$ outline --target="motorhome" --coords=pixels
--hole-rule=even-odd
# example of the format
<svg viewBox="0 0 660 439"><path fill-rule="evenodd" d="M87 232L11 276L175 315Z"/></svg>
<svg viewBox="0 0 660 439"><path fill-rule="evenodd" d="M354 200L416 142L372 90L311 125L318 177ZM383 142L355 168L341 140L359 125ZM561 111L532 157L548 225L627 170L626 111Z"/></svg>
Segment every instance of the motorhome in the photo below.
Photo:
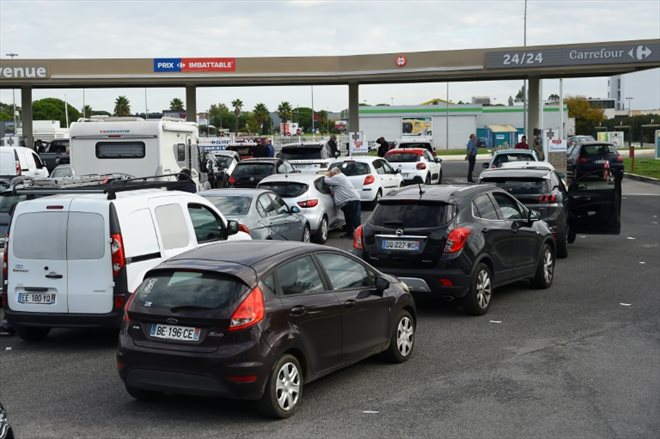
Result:
<svg viewBox="0 0 660 439"><path fill-rule="evenodd" d="M101 120L82 119L71 125L70 162L77 175L121 173L139 177L176 174L183 168L190 169L194 180L198 182L205 180L205 176L200 175L200 164L198 148L198 131L197 124L173 118L166 118L151 120L135 117L109 117Z"/></svg>

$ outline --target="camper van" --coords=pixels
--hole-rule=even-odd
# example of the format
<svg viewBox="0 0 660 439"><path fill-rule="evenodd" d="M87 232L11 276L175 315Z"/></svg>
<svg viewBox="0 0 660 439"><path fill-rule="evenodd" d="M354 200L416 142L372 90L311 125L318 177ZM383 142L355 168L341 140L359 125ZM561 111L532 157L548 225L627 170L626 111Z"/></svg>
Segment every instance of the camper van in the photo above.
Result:
<svg viewBox="0 0 660 439"><path fill-rule="evenodd" d="M70 162L77 175L122 173L137 177L176 174L183 168L189 168L196 183L204 183L206 169L201 170L204 175L200 175L200 168L205 168L205 164L200 166L198 147L198 129L195 123L172 118L149 120L137 117L111 117L100 120L81 119L71 125Z"/></svg>

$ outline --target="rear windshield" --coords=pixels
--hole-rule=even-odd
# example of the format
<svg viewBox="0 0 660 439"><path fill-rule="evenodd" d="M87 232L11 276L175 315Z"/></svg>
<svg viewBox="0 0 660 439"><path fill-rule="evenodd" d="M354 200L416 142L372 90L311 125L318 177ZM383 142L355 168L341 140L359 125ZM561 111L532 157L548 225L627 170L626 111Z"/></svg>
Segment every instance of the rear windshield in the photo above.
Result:
<svg viewBox="0 0 660 439"><path fill-rule="evenodd" d="M420 161L420 155L414 154L400 153L395 154L387 154L385 157L388 162L392 163L396 163L415 162Z"/></svg>
<svg viewBox="0 0 660 439"><path fill-rule="evenodd" d="M344 175L349 176L354 176L370 174L371 173L369 165L367 163L346 161L342 162L333 163L330 167L330 169L334 168L339 167Z"/></svg>
<svg viewBox="0 0 660 439"><path fill-rule="evenodd" d="M451 204L436 202L420 202L412 200L389 200L387 201L381 201L372 214L371 218L371 222L377 225L396 227L414 228L435 227L445 224L451 220L455 215L455 206Z"/></svg>
<svg viewBox="0 0 660 439"><path fill-rule="evenodd" d="M216 159L219 166L224 168L228 168L231 164L234 159L232 157L226 156L219 156L215 155Z"/></svg>
<svg viewBox="0 0 660 439"><path fill-rule="evenodd" d="M532 154L499 154L494 158L493 165L498 166L505 162L526 161L537 161Z"/></svg>
<svg viewBox="0 0 660 439"><path fill-rule="evenodd" d="M254 175L271 175L274 171L274 165L270 163L247 163L245 164L238 164L234 170L233 175L237 177L247 176Z"/></svg>
<svg viewBox="0 0 660 439"><path fill-rule="evenodd" d="M185 306L215 309L228 307L235 299L246 291L247 286L234 277L212 273L189 271L171 271L167 272L157 272L146 277L136 292L135 301L144 307L171 308Z"/></svg>
<svg viewBox="0 0 660 439"><path fill-rule="evenodd" d="M286 147L282 149L280 157L284 159L293 160L309 160L322 159L322 148L318 147Z"/></svg>
<svg viewBox="0 0 660 439"><path fill-rule="evenodd" d="M145 143L140 141L131 141L129 142L99 142L95 144L96 157L100 159L131 159L135 158L139 159L145 157Z"/></svg>
<svg viewBox="0 0 660 439"><path fill-rule="evenodd" d="M600 145L582 145L581 150L581 155L590 156L596 156L603 155L611 153L616 153L615 148L611 145L605 144Z"/></svg>
<svg viewBox="0 0 660 439"><path fill-rule="evenodd" d="M513 194L543 194L551 192L550 181L545 179L513 179L491 178L484 178L481 182L494 184L504 189Z"/></svg>
<svg viewBox="0 0 660 439"><path fill-rule="evenodd" d="M223 215L246 215L248 212L252 201L252 197L240 196L222 196L212 195L214 196L202 195L216 206L221 211Z"/></svg>
<svg viewBox="0 0 660 439"><path fill-rule="evenodd" d="M285 182L263 182L258 185L258 188L263 189L267 189L277 193L280 197L285 198L291 198L300 196L305 193L308 189L308 185L303 183Z"/></svg>

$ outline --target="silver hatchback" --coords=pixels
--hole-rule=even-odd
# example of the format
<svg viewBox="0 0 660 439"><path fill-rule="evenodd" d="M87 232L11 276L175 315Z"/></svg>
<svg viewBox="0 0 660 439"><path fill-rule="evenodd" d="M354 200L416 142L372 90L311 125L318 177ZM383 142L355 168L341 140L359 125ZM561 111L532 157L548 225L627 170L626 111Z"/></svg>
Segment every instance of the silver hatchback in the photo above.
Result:
<svg viewBox="0 0 660 439"><path fill-rule="evenodd" d="M257 187L270 190L278 194L290 207L297 206L308 220L312 233L312 240L318 243L325 243L329 231L343 227L345 223L343 212L335 204L329 188L324 182L324 175L308 173L300 173L302 174L272 175L261 180Z"/></svg>

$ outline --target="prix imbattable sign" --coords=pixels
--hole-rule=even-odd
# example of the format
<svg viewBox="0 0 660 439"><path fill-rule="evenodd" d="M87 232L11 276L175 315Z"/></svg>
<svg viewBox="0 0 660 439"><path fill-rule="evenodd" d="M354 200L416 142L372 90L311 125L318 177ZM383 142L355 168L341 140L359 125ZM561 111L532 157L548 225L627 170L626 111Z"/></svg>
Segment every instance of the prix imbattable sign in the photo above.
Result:
<svg viewBox="0 0 660 439"><path fill-rule="evenodd" d="M153 71L156 72L233 72L236 70L236 58L160 58L153 60Z"/></svg>
<svg viewBox="0 0 660 439"><path fill-rule="evenodd" d="M485 67L493 69L502 68L576 66L606 64L639 63L656 62L660 61L660 43L655 44L641 45L622 44L598 46L566 48L538 49L531 48L517 50L486 52Z"/></svg>

